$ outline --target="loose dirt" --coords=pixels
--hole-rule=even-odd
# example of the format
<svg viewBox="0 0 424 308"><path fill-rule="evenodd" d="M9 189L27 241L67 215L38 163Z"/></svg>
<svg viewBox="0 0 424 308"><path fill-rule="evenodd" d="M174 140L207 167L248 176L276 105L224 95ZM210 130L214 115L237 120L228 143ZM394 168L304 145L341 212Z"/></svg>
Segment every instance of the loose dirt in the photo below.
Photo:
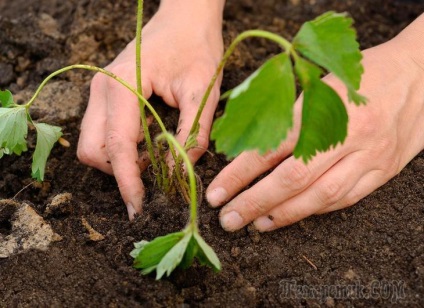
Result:
<svg viewBox="0 0 424 308"><path fill-rule="evenodd" d="M223 271L216 274L207 268L195 266L185 271L176 270L167 280L155 281L153 276L142 276L131 267L132 260L129 255L133 242L165 234L183 228L188 217L187 208L179 198L169 199L158 192L148 172L143 176L148 192L143 215L130 223L114 178L79 163L75 155L80 123L88 98L91 73L76 71L56 78L57 88L47 88L34 115L62 126L71 148L56 146L49 161L45 183L33 183L30 177L30 153L19 157L5 157L0 160L0 199L14 198L16 202L0 201L0 243L5 243L18 231L19 209L28 206L32 209L40 228L44 225L55 240L45 250L29 249L0 259L0 307L78 307L199 306L250 307L286 306L371 307L415 307L424 306L424 153L420 154L396 177L352 208L326 215L312 217L296 224L271 233L259 234L249 227L235 233L226 233L219 226L217 210L212 210L203 202L200 209L200 228L205 239L215 249L223 264ZM21 100L34 90L42 79L57 68L77 62L106 66L134 36L136 1L86 0L24 0L0 1L0 88L10 88ZM424 1L390 1L284 0L276 1L228 0L225 12L224 36L226 44L243 30L258 28L278 32L290 39L304 22L328 10L347 11L354 17L362 49L384 42L394 36L424 10ZM222 88L226 90L238 84L267 58L278 51L277 46L258 40L252 40L242 44L227 67ZM205 155L195 168L206 186L227 163L221 155ZM170 128L175 128L178 116L176 110L160 107ZM147 19L156 11L158 1L145 1ZM50 105L57 109L53 112L48 109Z"/></svg>

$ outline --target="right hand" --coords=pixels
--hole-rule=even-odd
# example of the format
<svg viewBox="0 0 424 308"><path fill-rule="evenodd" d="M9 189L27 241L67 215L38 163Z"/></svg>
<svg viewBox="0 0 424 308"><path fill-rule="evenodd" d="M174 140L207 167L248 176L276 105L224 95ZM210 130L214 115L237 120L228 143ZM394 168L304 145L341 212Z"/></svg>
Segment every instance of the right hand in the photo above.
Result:
<svg viewBox="0 0 424 308"><path fill-rule="evenodd" d="M154 93L162 97L167 104L180 110L180 116L176 139L182 144L185 142L203 95L218 65L223 53L222 26L222 12L224 0L216 0L208 6L201 2L165 1L143 30L142 45L142 77L143 95L147 99ZM81 162L115 176L130 219L137 213L141 212L144 189L140 176L140 170L137 163L138 159L137 143L141 141L139 104L136 97L116 81L102 74L96 74L92 81L88 106L82 122L77 154ZM198 137L198 147L189 151L189 157L193 163L201 156L208 147L209 133L215 109L219 98L220 76L212 91L200 120L200 131ZM135 39L105 68L136 87L135 52Z"/></svg>
<svg viewBox="0 0 424 308"><path fill-rule="evenodd" d="M344 143L322 153L318 153L307 165L300 159L296 159L292 154L300 133L301 121L301 99L296 102L294 112L294 125L287 138L276 151L271 151L265 155L259 155L257 151L247 151L242 153L220 172L207 189L207 199L212 207L224 206L220 213L220 221L223 228L228 231L236 231L252 222L259 232L271 231L292 224L311 215L320 214L342 209L354 204L398 174L424 147L424 89L422 85L424 78L424 42L422 37L424 26L424 14L400 34L388 42L364 51L363 56L364 73L359 91L368 99L367 105L359 107L347 102L347 88L332 74L324 77L324 81L336 91L344 99L349 116L348 134ZM254 180L272 168L272 171L250 187L245 189Z"/></svg>

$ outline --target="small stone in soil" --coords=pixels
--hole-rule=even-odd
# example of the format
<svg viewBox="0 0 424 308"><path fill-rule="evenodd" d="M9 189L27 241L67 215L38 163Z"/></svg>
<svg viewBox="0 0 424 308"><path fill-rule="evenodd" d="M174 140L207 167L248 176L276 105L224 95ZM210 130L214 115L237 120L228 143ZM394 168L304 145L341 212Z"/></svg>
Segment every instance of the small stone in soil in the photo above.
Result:
<svg viewBox="0 0 424 308"><path fill-rule="evenodd" d="M260 239L260 234L251 223L247 228L249 235L249 236L253 243L259 243Z"/></svg>
<svg viewBox="0 0 424 308"><path fill-rule="evenodd" d="M52 199L51 203L47 205L45 212L45 214L54 214L59 213L61 214L70 212L70 204L69 204L72 199L72 194L70 193L62 193L57 195Z"/></svg>
<svg viewBox="0 0 424 308"><path fill-rule="evenodd" d="M231 256L234 257L238 257L240 255L241 251L242 250L238 247L232 247L231 250Z"/></svg>
<svg viewBox="0 0 424 308"><path fill-rule="evenodd" d="M12 227L10 234L3 238L0 247L0 258L7 258L11 256L25 251L30 249L47 250L47 249L51 242L59 241L63 238L54 232L49 224L39 215L36 212L31 206L25 203L21 204L11 200L0 200L0 206L7 204L13 204L17 209L10 219L10 223Z"/></svg>
<svg viewBox="0 0 424 308"><path fill-rule="evenodd" d="M92 241L100 241L104 240L105 237L94 229L83 216L81 219L83 225L89 233L89 239Z"/></svg>

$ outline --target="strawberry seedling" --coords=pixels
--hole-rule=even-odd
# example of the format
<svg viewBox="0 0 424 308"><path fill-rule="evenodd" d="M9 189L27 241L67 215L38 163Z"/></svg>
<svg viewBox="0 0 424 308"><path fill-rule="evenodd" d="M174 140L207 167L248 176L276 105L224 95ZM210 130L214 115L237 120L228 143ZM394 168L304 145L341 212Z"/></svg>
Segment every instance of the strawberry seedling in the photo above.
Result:
<svg viewBox="0 0 424 308"><path fill-rule="evenodd" d="M62 136L61 128L44 123L37 123L31 119L30 108L40 91L51 78L72 69L85 69L104 74L114 79L137 96L141 112L141 120L152 165L158 183L167 192L173 185L177 186L190 205L190 221L184 230L156 238L149 242L143 241L136 243L131 255L134 259L134 266L144 274L156 271L156 278L161 279L165 273L169 275L178 266L185 267L190 266L195 258L216 270L221 270L220 262L214 251L200 236L197 223L197 189L194 171L186 152L198 145L196 141L199 130L199 120L213 86L237 44L248 38L257 37L268 39L282 47L283 52L269 59L255 72L237 87L221 96L228 99L223 116L215 121L211 135L216 144L217 151L233 157L246 150L258 150L261 154L276 149L293 126L293 110L296 99L296 77L304 92L300 133L293 155L307 163L317 152L326 151L345 140L347 133L348 115L343 101L335 91L320 79L325 71L331 72L346 85L348 99L358 105L365 102L365 98L357 93L363 69L360 63L361 55L352 24L352 19L343 14L328 12L303 25L291 43L279 35L261 30L251 30L241 33L231 44L225 53L203 97L186 143L182 147L168 131L152 106L142 95L140 55L143 1L138 0L136 44L137 89L132 88L129 83L112 73L97 67L79 64L66 67L54 72L44 80L28 103L21 105L15 103L10 91L0 91L0 156L14 154L19 155L28 150L27 141L28 127L36 128L37 140L33 156L32 176L41 182L44 178L46 162L54 143ZM158 142L155 150L146 120L146 106L158 123L162 132L157 138ZM163 149L162 141L167 142L175 163L174 176L169 182L167 166L162 152L157 157L154 153ZM182 168L184 162L189 180L187 184Z"/></svg>
<svg viewBox="0 0 424 308"><path fill-rule="evenodd" d="M197 218L197 188L195 175L193 167L186 153L171 133L163 133L157 137L158 141L164 139L173 144L178 151L186 166L189 179L190 189L190 219L188 225L182 231L155 238L152 242L143 241L134 244L136 248L130 253L134 260L134 267L140 269L144 275L156 270L156 279L161 279L165 273L169 276L174 269L178 266L185 268L189 267L193 262L196 257L202 265L208 265L218 272L221 268L221 264L213 249L207 244L199 234Z"/></svg>
<svg viewBox="0 0 424 308"><path fill-rule="evenodd" d="M241 33L228 48L206 93L199 108L198 119L209 95L210 90L218 75L238 43L248 38L257 37L268 39L280 45L284 51L268 60L239 86L223 95L228 100L223 116L214 122L211 137L215 142L216 150L225 154L229 157L234 157L246 150L257 150L261 153L276 149L286 137L293 124L293 110L296 97L296 75L303 90L302 120L299 139L293 153L296 158L301 157L306 164L317 152L326 151L344 141L347 135L348 115L343 101L335 91L320 79L325 70L332 73L346 85L349 100L358 105L365 102L365 98L358 93L363 68L360 62L362 57L356 38L356 32L351 26L353 21L345 14L328 12L304 24L291 43L279 35L261 30L252 30ZM197 122L192 125L192 134L195 135Z"/></svg>

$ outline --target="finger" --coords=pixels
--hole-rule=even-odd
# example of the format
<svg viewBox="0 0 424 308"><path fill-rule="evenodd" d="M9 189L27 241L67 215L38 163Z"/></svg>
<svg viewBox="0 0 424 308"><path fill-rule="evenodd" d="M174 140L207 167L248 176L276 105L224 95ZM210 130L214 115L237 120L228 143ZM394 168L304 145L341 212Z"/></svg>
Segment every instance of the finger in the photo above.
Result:
<svg viewBox="0 0 424 308"><path fill-rule="evenodd" d="M212 207L220 206L227 202L260 175L274 167L287 157L292 153L299 135L300 129L301 100L298 100L294 109L294 120L293 127L288 133L286 140L281 144L277 150L268 153L264 155L260 155L255 151L249 151L241 154L222 170L207 188L206 196L209 203Z"/></svg>
<svg viewBox="0 0 424 308"><path fill-rule="evenodd" d="M138 161L137 140L139 136L140 120L140 114L139 105L136 97L116 81L112 80L107 83L108 95L108 108L107 112L108 120L107 124L106 145L107 150L112 166L113 172L117 181L120 192L127 207L130 219L133 219L135 213L141 213L142 201L144 195L144 188L140 176L140 171L138 165Z"/></svg>
<svg viewBox="0 0 424 308"><path fill-rule="evenodd" d="M274 167L290 154L292 151L293 146L287 143L283 143L277 150L261 155L256 151L243 152L221 171L208 187L206 193L206 197L209 204L213 207L217 207L222 205L230 200L235 195L248 185L261 174Z"/></svg>
<svg viewBox="0 0 424 308"><path fill-rule="evenodd" d="M85 164L98 169L106 173L111 174L113 173L105 145L105 137L107 117L107 106L105 89L106 85L106 78L100 74L96 74L91 83L90 90L90 97L86 112L82 121L80 135L78 144L77 155L80 161Z"/></svg>
<svg viewBox="0 0 424 308"><path fill-rule="evenodd" d="M145 133L142 126L140 126L138 138L137 139L137 143L139 143L143 141L145 137ZM146 123L148 127L153 123L153 115L152 117L151 115L146 117Z"/></svg>
<svg viewBox="0 0 424 308"><path fill-rule="evenodd" d="M355 186L346 196L337 202L330 206L319 210L314 214L323 214L334 211L346 208L355 204L363 198L367 196L380 187L385 184L388 180L384 174L381 170L373 170L363 177Z"/></svg>
<svg viewBox="0 0 424 308"><path fill-rule="evenodd" d="M274 230L278 228L292 224L334 204L341 202L355 186L369 171L365 168L357 168L363 164L363 159L361 153L355 153L344 158L325 173L307 189L299 194L281 203L272 209L265 215L258 218L254 221L255 228L261 232Z"/></svg>
<svg viewBox="0 0 424 308"><path fill-rule="evenodd" d="M198 85L189 85L193 91L184 91L183 87L177 92L177 96L176 98L179 104L180 112L179 124L177 129L176 136L177 141L184 146L188 138L192 126L197 114L202 99L207 87L207 83L201 83ZM194 163L202 156L207 149L209 144L209 136L211 127L219 97L219 89L216 85L211 92L199 120L199 132L197 138L197 145L193 148L189 149L187 153L191 162ZM219 80L217 84L221 83Z"/></svg>
<svg viewBox="0 0 424 308"><path fill-rule="evenodd" d="M283 203L304 191L323 174L333 166L344 156L343 151L339 150L319 154L311 161L306 165L302 160L291 157L287 159L282 163L271 173L252 187L240 194L231 201L221 210L220 217L221 226L228 231L234 231L239 229L252 221L258 217L264 215L269 212L275 207Z"/></svg>

